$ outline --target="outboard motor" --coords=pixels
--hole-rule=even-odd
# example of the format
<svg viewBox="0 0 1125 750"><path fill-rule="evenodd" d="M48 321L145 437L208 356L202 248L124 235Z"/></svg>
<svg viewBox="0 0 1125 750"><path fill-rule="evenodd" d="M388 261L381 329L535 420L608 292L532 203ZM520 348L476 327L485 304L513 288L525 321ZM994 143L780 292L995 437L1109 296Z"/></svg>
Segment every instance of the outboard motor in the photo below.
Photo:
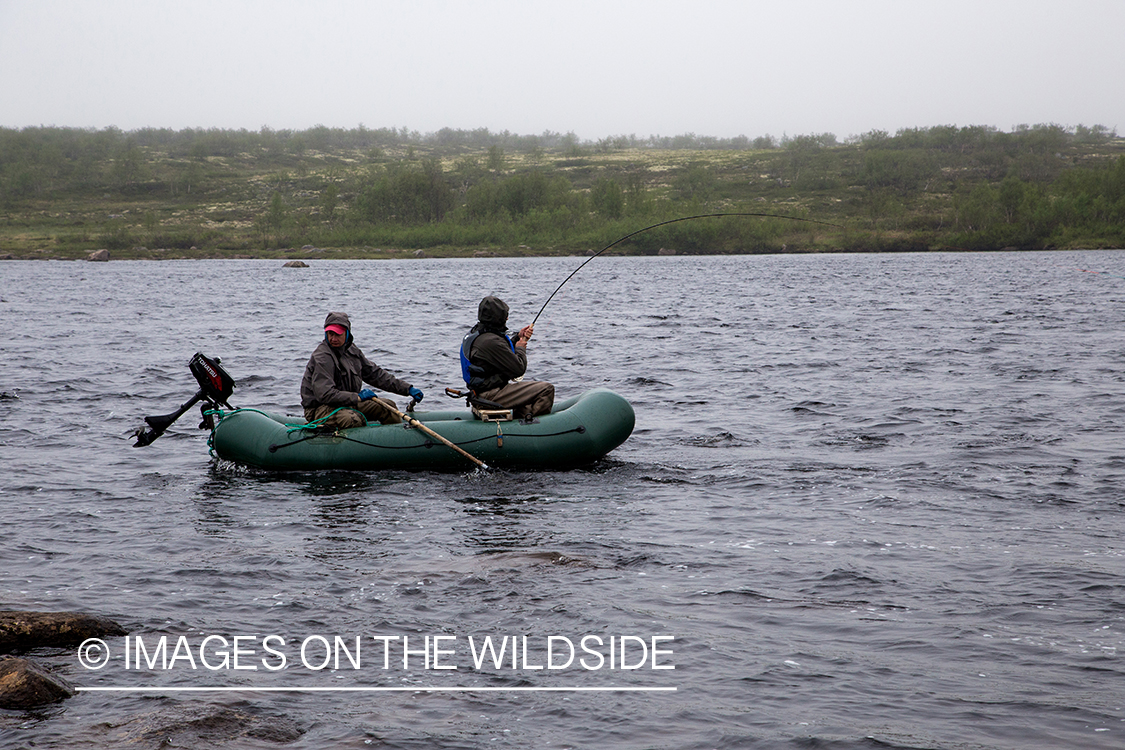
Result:
<svg viewBox="0 0 1125 750"><path fill-rule="evenodd" d="M211 359L198 352L189 361L189 368L199 384L200 389L193 397L174 412L166 415L144 417L148 428L138 428L135 434L136 440L134 448L149 445L164 433L167 428L197 403L202 402L201 411L203 418L200 429L210 429L214 424L207 410L221 406L232 408L227 402L235 386L235 380L221 367L219 358Z"/></svg>

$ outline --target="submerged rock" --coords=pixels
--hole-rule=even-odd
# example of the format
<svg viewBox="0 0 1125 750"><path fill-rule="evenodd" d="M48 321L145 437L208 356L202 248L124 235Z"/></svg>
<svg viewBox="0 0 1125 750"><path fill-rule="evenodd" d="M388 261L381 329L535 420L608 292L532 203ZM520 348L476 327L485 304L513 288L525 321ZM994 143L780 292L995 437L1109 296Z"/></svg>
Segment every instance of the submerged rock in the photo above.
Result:
<svg viewBox="0 0 1125 750"><path fill-rule="evenodd" d="M283 267L301 268L305 268L309 267L307 263L299 260L293 260L285 263Z"/></svg>
<svg viewBox="0 0 1125 750"><path fill-rule="evenodd" d="M253 746L260 747L265 743L282 745L294 742L304 734L304 730L294 721L247 705L229 706L203 705L196 703L186 703L175 707L165 708L133 717L123 723L108 727L113 735L107 738L115 746L123 745L140 748Z"/></svg>
<svg viewBox="0 0 1125 750"><path fill-rule="evenodd" d="M81 613L61 612L0 611L0 653L26 650L39 647L55 647L77 645L88 638L110 635L124 635L128 632L114 621L106 618Z"/></svg>
<svg viewBox="0 0 1125 750"><path fill-rule="evenodd" d="M0 660L0 708L9 709L26 709L61 701L73 696L76 692L73 686L64 678L50 673L33 661L22 658L11 657Z"/></svg>

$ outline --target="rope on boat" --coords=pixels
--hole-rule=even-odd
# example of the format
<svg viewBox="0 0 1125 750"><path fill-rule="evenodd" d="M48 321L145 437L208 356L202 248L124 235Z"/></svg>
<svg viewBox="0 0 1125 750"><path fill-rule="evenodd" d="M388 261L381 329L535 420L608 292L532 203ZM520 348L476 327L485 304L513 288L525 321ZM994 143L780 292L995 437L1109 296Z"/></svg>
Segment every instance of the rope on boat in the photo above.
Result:
<svg viewBox="0 0 1125 750"><path fill-rule="evenodd" d="M340 431L331 436L368 447L384 450L410 450L423 446L382 445L352 438ZM273 419L271 415L261 410L253 408L237 408L227 412L217 408L203 411L205 416L218 416L215 426L225 418L240 412L254 412ZM283 424L287 428L287 435L297 431L315 429L338 412L352 407L340 407L323 418L304 424ZM509 433L505 437L514 438L541 438L554 437L576 432L582 434L587 430L583 424L571 429L549 434L531 434ZM501 432L500 422L497 422L497 434L453 444L460 446L496 439L498 448L502 448L505 435ZM326 435L312 434L287 443L269 445L270 453L283 448ZM215 431L213 426L207 442L210 455L214 457L213 443ZM422 445L429 448L438 444L427 438Z"/></svg>
<svg viewBox="0 0 1125 750"><path fill-rule="evenodd" d="M202 415L219 418L212 425L210 434L207 442L210 455L214 456L213 441L216 427L222 420L239 412L248 412L257 413L271 419L275 418L266 412L254 408L244 407L225 412L218 408L204 410ZM324 417L304 424L282 423L287 429L287 435L291 435L293 432L318 429L328 420L339 412L353 407L339 407ZM271 452L285 445L293 445L318 436L313 435L279 446L271 446ZM353 409L364 419L364 426L368 424L366 416L357 409Z"/></svg>
<svg viewBox="0 0 1125 750"><path fill-rule="evenodd" d="M287 435L297 431L318 429L339 412L345 410L353 410L364 419L364 426L369 424L365 415L360 411L351 407L339 407L323 417L303 424L287 423L282 423L287 429ZM217 416L220 422L227 417L240 412L249 412L258 413L273 419L272 415L255 408L236 408L229 412L224 412L220 409L205 410L203 414Z"/></svg>
<svg viewBox="0 0 1125 750"><path fill-rule="evenodd" d="M367 447L385 450L411 450L421 447L432 447L439 444L427 438L422 445L382 445L357 439L341 432L332 436ZM530 434L508 433L504 437L513 438L539 438L554 437L576 432L582 435L586 430L585 426L581 425L571 429L549 434ZM497 436L487 435L482 437L462 442L454 442L458 447L497 439ZM290 443L282 444L270 447L277 449L292 445L321 436L317 435L312 435Z"/></svg>

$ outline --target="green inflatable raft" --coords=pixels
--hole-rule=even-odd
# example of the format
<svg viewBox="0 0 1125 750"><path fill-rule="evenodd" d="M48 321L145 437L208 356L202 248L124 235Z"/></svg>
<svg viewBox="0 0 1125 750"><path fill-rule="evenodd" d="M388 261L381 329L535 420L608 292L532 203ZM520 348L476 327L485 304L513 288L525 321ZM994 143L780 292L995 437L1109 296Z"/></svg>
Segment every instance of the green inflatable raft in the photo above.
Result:
<svg viewBox="0 0 1125 750"><path fill-rule="evenodd" d="M270 470L376 470L391 469L456 471L473 468L473 461L411 424L371 425L328 433L304 429L302 419L269 413L254 409L213 410L214 422L209 443L215 455L226 460ZM525 469L562 469L588 464L606 455L629 437L636 421L633 409L627 400L608 389L595 389L555 404L552 412L527 423L519 420L482 421L468 409L411 413L413 418L488 466Z"/></svg>

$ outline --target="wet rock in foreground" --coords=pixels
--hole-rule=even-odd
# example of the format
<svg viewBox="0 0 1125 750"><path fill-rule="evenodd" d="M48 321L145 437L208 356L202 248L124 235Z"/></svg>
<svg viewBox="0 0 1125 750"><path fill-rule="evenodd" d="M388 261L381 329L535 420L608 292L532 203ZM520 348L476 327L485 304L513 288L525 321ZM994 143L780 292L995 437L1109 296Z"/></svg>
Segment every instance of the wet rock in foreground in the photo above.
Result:
<svg viewBox="0 0 1125 750"><path fill-rule="evenodd" d="M88 638L128 634L119 624L107 618L80 613L65 612L0 611L0 654L42 647L59 647L77 645Z"/></svg>
<svg viewBox="0 0 1125 750"><path fill-rule="evenodd" d="M50 673L33 661L21 658L9 657L0 660L0 709L28 709L47 704L61 701L74 695L76 691L68 681L61 677Z"/></svg>

